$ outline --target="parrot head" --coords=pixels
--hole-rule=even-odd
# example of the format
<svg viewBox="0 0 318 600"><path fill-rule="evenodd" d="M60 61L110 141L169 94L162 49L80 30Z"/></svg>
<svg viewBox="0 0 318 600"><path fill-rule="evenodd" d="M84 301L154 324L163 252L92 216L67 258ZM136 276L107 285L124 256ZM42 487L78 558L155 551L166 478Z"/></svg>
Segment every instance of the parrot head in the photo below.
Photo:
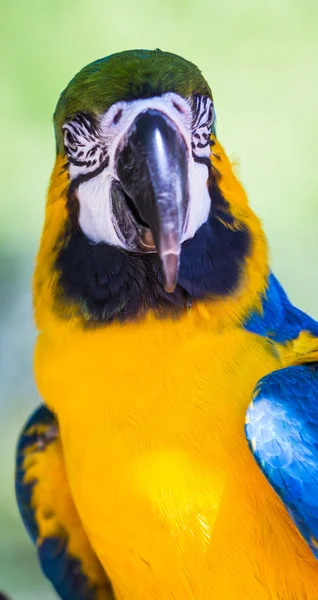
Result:
<svg viewBox="0 0 318 600"><path fill-rule="evenodd" d="M52 177L47 212L56 198L63 201L63 217L54 229L52 273L58 274L57 294L78 307L88 320L105 322L117 317L122 319L135 317L150 308L158 312L168 309L182 309L197 299L231 294L238 288L251 247L251 232L245 220L242 198L233 210L221 187L225 185L233 197L233 176L227 160L221 160L222 148L218 146L215 130L215 113L212 93L200 70L190 62L176 55L160 51L135 50L118 53L92 63L80 71L61 94L54 115L57 155L56 167ZM244 194L239 184L238 196Z"/></svg>

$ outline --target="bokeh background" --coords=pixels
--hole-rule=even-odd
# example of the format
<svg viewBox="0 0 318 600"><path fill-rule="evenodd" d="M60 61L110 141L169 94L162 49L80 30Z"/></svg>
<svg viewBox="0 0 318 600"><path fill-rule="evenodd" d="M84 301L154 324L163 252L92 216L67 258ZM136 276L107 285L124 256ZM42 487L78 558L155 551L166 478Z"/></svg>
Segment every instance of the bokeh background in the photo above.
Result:
<svg viewBox="0 0 318 600"><path fill-rule="evenodd" d="M0 203L0 550L0 588L11 594L13 600L52 600L55 596L39 571L33 549L22 526L16 509L13 488L14 449L19 429L38 399L32 377L32 351L35 334L32 323L30 283L34 259L42 223L45 193L54 158L54 142L51 118L58 95L75 73L85 64L113 52L131 48L159 48L181 54L199 65L213 88L218 121L218 134L230 155L239 160L241 177L249 193L251 204L262 219L270 242L273 267L287 289L292 300L318 318L318 171L317 167L318 113L318 0L221 0L121 0L117 2L106 0L14 0L7 2L1 1L0 103L1 186Z"/></svg>

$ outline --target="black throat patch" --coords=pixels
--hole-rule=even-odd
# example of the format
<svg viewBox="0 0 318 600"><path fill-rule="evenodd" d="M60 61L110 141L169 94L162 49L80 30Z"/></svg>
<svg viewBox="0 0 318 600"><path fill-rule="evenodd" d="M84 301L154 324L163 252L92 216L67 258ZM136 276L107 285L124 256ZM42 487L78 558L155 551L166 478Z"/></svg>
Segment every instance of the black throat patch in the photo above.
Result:
<svg viewBox="0 0 318 600"><path fill-rule="evenodd" d="M173 293L165 293L160 260L157 254L145 254L128 252L123 249L103 243L92 244L78 226L76 199L69 197L70 218L67 231L64 232L64 239L59 241L60 250L56 262L56 268L60 274L58 290L57 308L61 314L61 307L70 304L75 305L87 323L98 325L111 322L115 319L122 321L133 320L142 317L150 308L159 316L173 315L177 316L197 299L226 297L235 291L239 283L244 263L250 248L250 234L247 227L234 221L227 203L221 195L218 185L218 172L212 167L209 159L197 157L198 162L204 162L208 167L210 173L208 182L211 201L211 209L208 221L198 230L193 238L184 242L182 246L178 283ZM70 194L74 194L74 187L71 183Z"/></svg>

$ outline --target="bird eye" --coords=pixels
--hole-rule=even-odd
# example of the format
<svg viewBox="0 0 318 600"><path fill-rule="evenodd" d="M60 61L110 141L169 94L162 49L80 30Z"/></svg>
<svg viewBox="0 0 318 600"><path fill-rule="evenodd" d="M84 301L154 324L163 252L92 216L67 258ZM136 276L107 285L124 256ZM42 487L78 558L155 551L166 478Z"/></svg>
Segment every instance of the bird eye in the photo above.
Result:
<svg viewBox="0 0 318 600"><path fill-rule="evenodd" d="M75 152L77 150L77 146L75 137L73 135L69 130L65 130L64 137L64 141L68 148Z"/></svg>
<svg viewBox="0 0 318 600"><path fill-rule="evenodd" d="M115 115L113 119L113 122L112 122L115 126L118 123L122 115L123 111L122 109L119 109L117 113Z"/></svg>
<svg viewBox="0 0 318 600"><path fill-rule="evenodd" d="M178 112L182 114L183 113L183 109L182 108L178 103L174 101L173 103L172 103L174 107Z"/></svg>

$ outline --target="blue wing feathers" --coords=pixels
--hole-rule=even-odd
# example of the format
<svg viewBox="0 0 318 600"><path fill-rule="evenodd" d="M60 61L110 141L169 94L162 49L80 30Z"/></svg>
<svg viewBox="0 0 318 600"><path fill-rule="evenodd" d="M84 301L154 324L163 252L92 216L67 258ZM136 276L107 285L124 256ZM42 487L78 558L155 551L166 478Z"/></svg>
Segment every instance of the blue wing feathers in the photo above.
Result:
<svg viewBox="0 0 318 600"><path fill-rule="evenodd" d="M25 526L32 540L36 542L38 535L38 527L35 518L34 510L32 504L32 493L35 483L25 483L24 480L26 474L24 467L25 452L30 448L35 446L39 441L39 435L36 430L36 426L49 426L56 425L56 421L54 415L44 405L37 408L28 420L23 429L18 442L16 457L16 465L15 488L17 501L21 516Z"/></svg>
<svg viewBox="0 0 318 600"><path fill-rule="evenodd" d="M254 312L249 316L244 325L245 329L253 333L267 337L278 343L283 343L297 338L303 329L318 337L318 323L306 314L291 304L285 292L279 282L273 274L270 274L267 287L266 292L262 300L262 313Z"/></svg>
<svg viewBox="0 0 318 600"><path fill-rule="evenodd" d="M41 538L36 519L36 512L33 500L34 486L42 483L34 479L29 483L25 479L28 470L40 453L44 453L50 444L58 441L58 426L54 415L44 406L40 406L33 414L26 424L21 434L18 444L16 462L16 495L19 508L25 526L32 540L37 546L38 556L43 572L51 582L59 596L63 600L96 600L97 597L111 600L113 596L110 583L106 575L102 575L99 583L90 581L83 572L80 557L71 556L68 551L69 538L72 532L67 531L60 522L56 536ZM52 473L48 470L45 475L46 479L45 486L50 485L50 477ZM54 496L57 491L52 489L52 511L55 511ZM91 548L91 559L98 561ZM83 530L82 535L86 536Z"/></svg>
<svg viewBox="0 0 318 600"><path fill-rule="evenodd" d="M75 599L80 600L95 600L96 596L96 591L92 588L89 589L87 579L82 572L80 561L70 557L67 552L67 546L66 539L56 538L46 538L41 546L41 565L44 573L48 579L54 583L54 588L61 598L67 600Z"/></svg>
<svg viewBox="0 0 318 600"><path fill-rule="evenodd" d="M257 386L254 399L248 409L246 419L246 434L250 447L259 466L277 493L285 504L291 517L318 559L318 364L309 365L290 367L273 372L262 379Z"/></svg>

